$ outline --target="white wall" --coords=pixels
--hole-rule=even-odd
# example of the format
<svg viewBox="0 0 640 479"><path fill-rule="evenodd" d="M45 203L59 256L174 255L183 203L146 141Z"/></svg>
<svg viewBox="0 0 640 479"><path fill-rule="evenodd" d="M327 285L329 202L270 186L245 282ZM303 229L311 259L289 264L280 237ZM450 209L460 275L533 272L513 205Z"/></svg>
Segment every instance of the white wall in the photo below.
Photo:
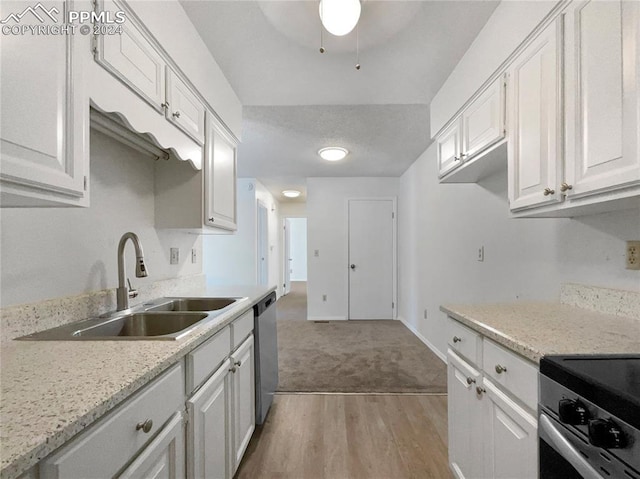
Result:
<svg viewBox="0 0 640 479"><path fill-rule="evenodd" d="M430 106L431 116L431 134L432 138L463 105L515 50L526 37L542 20L558 2L542 0L534 1L514 0L501 2L434 98Z"/></svg>
<svg viewBox="0 0 640 479"><path fill-rule="evenodd" d="M203 237L203 272L207 275L207 285L257 285L257 200L262 201L267 208L268 214L269 244L269 285L278 285L278 295L281 291L281 281L279 221L278 203L261 183L252 178L239 178L237 185L237 202L238 228L234 235L207 235Z"/></svg>
<svg viewBox="0 0 640 479"><path fill-rule="evenodd" d="M394 197L398 195L399 178L307 178L307 185L308 285L308 319L346 319L348 315L348 297L347 293L348 281L348 244L347 198ZM322 301L322 295L327 295L327 302ZM314 256L315 249L319 251L319 257Z"/></svg>
<svg viewBox="0 0 640 479"><path fill-rule="evenodd" d="M495 302L521 299L558 300L560 284L568 281L623 289L640 290L640 274L624 269L624 239L640 238L639 211L626 211L576 219L509 219L506 171L487 179L480 184L438 184L435 147L433 143L400 179L399 220L399 315L442 353L446 351L445 315L438 309L443 303ZM483 245L485 249L485 262L476 261L477 248Z"/></svg>
<svg viewBox="0 0 640 479"><path fill-rule="evenodd" d="M135 255L131 244L126 247L126 267L133 286L151 283L158 280L200 273L202 269L201 263L191 264L191 248L195 247L201 253L200 237L170 230L156 230L154 226L154 160L92 130L91 135L91 206L87 208L5 208L1 210L1 307L117 287L117 247L121 235L129 230L137 233L142 244L149 273L148 278L135 278L134 269ZM169 247L178 247L180 251L180 265L169 265Z"/></svg>
<svg viewBox="0 0 640 479"><path fill-rule="evenodd" d="M289 266L291 270L290 281L307 281L307 218L288 218L290 228L289 232L290 238L290 259Z"/></svg>
<svg viewBox="0 0 640 479"><path fill-rule="evenodd" d="M280 214L281 218L292 217L302 218L306 217L306 202L280 202Z"/></svg>

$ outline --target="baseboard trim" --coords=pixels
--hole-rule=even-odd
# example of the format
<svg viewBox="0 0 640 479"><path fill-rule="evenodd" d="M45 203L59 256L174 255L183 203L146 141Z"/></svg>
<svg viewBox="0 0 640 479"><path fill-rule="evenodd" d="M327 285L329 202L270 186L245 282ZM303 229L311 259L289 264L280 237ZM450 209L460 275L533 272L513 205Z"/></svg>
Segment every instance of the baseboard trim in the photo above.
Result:
<svg viewBox="0 0 640 479"><path fill-rule="evenodd" d="M308 316L307 320L312 321L346 321L347 319L346 317L342 316L337 316L325 317L327 316L320 317L312 316Z"/></svg>
<svg viewBox="0 0 640 479"><path fill-rule="evenodd" d="M276 391L274 395L321 395L344 396L447 396L447 393L432 393L410 392L338 392L314 392Z"/></svg>
<svg viewBox="0 0 640 479"><path fill-rule="evenodd" d="M428 340L421 334L417 330L414 326L409 323L402 317L398 317L399 320L419 339L435 354L445 363L447 363L446 355L441 352Z"/></svg>

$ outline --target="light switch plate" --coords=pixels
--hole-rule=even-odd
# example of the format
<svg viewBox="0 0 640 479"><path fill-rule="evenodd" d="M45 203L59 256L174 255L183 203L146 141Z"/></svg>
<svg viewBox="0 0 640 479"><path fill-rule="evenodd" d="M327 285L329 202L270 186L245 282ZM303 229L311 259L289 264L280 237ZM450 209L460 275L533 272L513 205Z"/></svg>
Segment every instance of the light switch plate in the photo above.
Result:
<svg viewBox="0 0 640 479"><path fill-rule="evenodd" d="M179 262L179 248L170 248L170 264L178 264Z"/></svg>
<svg viewBox="0 0 640 479"><path fill-rule="evenodd" d="M197 263L197 252L196 248L192 248L191 253L191 261L193 264Z"/></svg>

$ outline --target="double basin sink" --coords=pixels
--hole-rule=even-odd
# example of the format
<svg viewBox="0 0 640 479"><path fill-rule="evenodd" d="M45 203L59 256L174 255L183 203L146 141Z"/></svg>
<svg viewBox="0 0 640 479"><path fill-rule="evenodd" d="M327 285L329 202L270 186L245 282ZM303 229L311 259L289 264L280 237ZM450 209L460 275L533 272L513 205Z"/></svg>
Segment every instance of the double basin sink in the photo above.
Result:
<svg viewBox="0 0 640 479"><path fill-rule="evenodd" d="M206 324L230 309L239 301L245 298L192 298L181 297L177 298L161 298L124 311L109 313L100 317L87 319L18 338L22 340L177 340L188 334L196 328Z"/></svg>

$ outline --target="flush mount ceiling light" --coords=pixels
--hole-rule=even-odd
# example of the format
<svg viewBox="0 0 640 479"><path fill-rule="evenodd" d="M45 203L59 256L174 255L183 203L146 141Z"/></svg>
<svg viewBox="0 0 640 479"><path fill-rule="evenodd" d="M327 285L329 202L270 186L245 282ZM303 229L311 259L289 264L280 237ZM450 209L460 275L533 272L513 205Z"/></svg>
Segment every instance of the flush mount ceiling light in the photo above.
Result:
<svg viewBox="0 0 640 479"><path fill-rule="evenodd" d="M347 149L340 147L327 147L319 150L318 153L323 160L330 161L338 161L344 159L347 155L349 153Z"/></svg>
<svg viewBox="0 0 640 479"><path fill-rule="evenodd" d="M301 192L296 190L286 190L282 191L282 193L285 197L292 198L297 198L299 195L300 197Z"/></svg>
<svg viewBox="0 0 640 479"><path fill-rule="evenodd" d="M330 33L336 36L343 36L351 32L358 22L361 12L361 5L359 0L321 0L319 6L319 12L320 18L325 29Z"/></svg>

